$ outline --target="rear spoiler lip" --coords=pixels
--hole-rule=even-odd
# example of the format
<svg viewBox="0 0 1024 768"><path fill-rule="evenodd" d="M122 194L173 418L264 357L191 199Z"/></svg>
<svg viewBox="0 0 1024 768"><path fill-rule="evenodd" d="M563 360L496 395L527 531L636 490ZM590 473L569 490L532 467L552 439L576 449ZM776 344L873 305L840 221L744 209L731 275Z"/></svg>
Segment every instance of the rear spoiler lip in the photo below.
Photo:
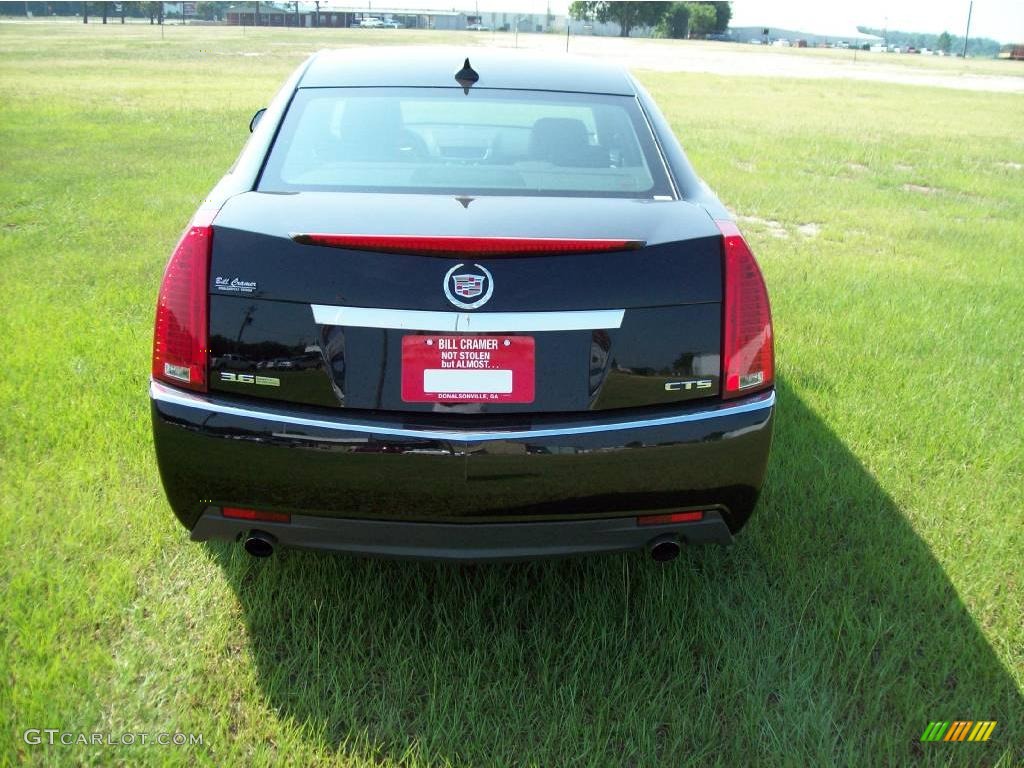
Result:
<svg viewBox="0 0 1024 768"><path fill-rule="evenodd" d="M357 234L305 233L290 233L290 238L297 244L389 253L443 257L519 257L545 255L583 254L633 250L637 250L647 245L645 240L618 238L551 238L541 237Z"/></svg>

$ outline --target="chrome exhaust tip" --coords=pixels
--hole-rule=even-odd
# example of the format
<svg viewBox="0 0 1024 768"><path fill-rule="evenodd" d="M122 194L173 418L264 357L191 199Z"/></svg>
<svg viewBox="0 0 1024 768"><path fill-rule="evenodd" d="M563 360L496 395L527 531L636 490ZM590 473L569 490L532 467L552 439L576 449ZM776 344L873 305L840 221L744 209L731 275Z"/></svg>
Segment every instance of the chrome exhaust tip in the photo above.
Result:
<svg viewBox="0 0 1024 768"><path fill-rule="evenodd" d="M679 541L675 536L663 536L655 539L649 543L648 548L651 557L655 562L664 563L673 560L679 556L681 549Z"/></svg>
<svg viewBox="0 0 1024 768"><path fill-rule="evenodd" d="M271 535L261 531L255 530L247 533L244 542L244 548L250 555L256 558L265 558L273 555L276 547L276 539Z"/></svg>

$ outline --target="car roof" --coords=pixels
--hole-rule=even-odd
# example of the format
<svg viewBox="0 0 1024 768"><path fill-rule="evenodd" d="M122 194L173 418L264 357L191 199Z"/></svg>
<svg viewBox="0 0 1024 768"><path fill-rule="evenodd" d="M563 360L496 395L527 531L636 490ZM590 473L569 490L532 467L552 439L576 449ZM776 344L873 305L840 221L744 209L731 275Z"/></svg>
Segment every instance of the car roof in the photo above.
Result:
<svg viewBox="0 0 1024 768"><path fill-rule="evenodd" d="M297 87L459 87L454 78L467 58L480 78L473 88L543 90L610 94L634 96L636 92L632 79L623 68L593 59L567 55L539 54L531 51L457 47L444 48L390 46L325 50L313 55Z"/></svg>

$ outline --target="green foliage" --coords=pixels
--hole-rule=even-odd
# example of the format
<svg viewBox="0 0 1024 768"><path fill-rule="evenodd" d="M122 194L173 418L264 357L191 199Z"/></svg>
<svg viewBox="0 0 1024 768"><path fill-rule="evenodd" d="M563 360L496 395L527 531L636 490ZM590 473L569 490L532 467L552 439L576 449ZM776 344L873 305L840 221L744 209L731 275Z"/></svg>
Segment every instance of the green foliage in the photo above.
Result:
<svg viewBox="0 0 1024 768"><path fill-rule="evenodd" d="M950 51L952 44L952 38L948 32L945 31L939 35L936 41L935 46L937 49L948 53Z"/></svg>
<svg viewBox="0 0 1024 768"><path fill-rule="evenodd" d="M649 26L653 27L659 23L671 3L667 2L610 2L606 0L591 1L577 0L570 5L570 16L580 20L596 20L602 22L614 21L620 25L620 36L627 37L632 29L639 26Z"/></svg>
<svg viewBox="0 0 1024 768"><path fill-rule="evenodd" d="M655 28L655 37L682 39L691 36L705 36L714 32L725 32L731 17L731 2L673 2L668 4Z"/></svg>
<svg viewBox="0 0 1024 768"><path fill-rule="evenodd" d="M716 31L717 17L716 11L711 3L701 2L688 2L686 4L689 14L689 25L690 35L702 37Z"/></svg>
<svg viewBox="0 0 1024 768"><path fill-rule="evenodd" d="M574 0L570 4L568 11L571 18L582 21L591 21L595 20L593 7L595 3L584 0Z"/></svg>
<svg viewBox="0 0 1024 768"><path fill-rule="evenodd" d="M731 2L723 1L719 1L711 3L715 10L716 18L714 30L717 33L725 33L728 28L732 15L732 11Z"/></svg>
<svg viewBox="0 0 1024 768"><path fill-rule="evenodd" d="M689 15L688 4L684 2L673 2L656 28L655 33L657 37L681 39L686 38L689 30Z"/></svg>
<svg viewBox="0 0 1024 768"><path fill-rule="evenodd" d="M149 0L135 4L129 4L142 15L147 17L152 22L164 19L164 2Z"/></svg>
<svg viewBox="0 0 1024 768"><path fill-rule="evenodd" d="M218 8L218 3L212 2L197 2L195 8L196 17L205 20L212 20L217 16Z"/></svg>

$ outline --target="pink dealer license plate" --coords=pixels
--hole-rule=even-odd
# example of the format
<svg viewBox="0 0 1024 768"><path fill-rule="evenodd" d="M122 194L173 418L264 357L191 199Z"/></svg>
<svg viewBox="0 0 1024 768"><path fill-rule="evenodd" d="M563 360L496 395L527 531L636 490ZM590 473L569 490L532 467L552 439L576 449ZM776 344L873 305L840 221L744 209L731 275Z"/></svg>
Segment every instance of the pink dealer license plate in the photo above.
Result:
<svg viewBox="0 0 1024 768"><path fill-rule="evenodd" d="M535 395L535 346L533 337L519 336L405 335L402 342L402 398L404 402L497 403L532 403Z"/></svg>

